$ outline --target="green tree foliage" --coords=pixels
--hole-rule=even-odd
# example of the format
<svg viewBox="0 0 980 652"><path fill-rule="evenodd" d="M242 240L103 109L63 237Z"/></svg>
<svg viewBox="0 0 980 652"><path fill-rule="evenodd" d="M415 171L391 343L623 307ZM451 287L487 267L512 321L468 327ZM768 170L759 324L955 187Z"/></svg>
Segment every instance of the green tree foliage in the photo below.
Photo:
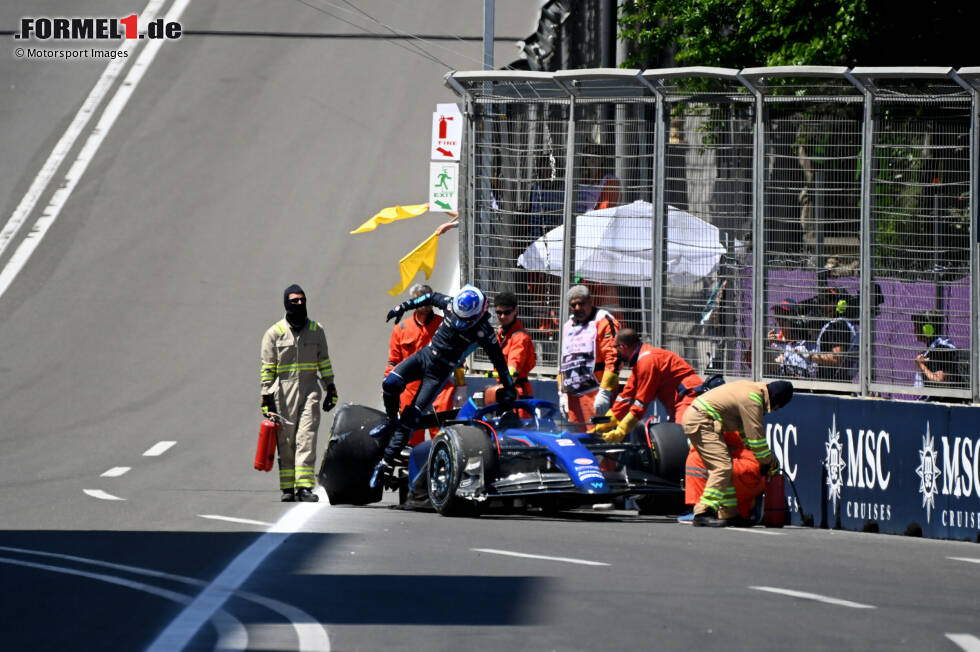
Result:
<svg viewBox="0 0 980 652"><path fill-rule="evenodd" d="M936 65L957 67L980 65L980 56L974 45L978 0L926 0L911 4L898 3L893 0L634 0L622 5L619 18L620 36L632 43L632 56L623 64L629 67L655 67L659 65L745 67L791 65L900 66Z"/></svg>

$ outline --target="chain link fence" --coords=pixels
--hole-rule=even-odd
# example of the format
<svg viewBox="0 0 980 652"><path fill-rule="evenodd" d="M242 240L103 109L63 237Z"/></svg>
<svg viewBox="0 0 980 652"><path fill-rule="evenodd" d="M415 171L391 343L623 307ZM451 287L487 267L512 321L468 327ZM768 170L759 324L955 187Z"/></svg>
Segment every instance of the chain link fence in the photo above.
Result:
<svg viewBox="0 0 980 652"><path fill-rule="evenodd" d="M521 319L537 346L539 376L557 373L561 325L569 316L563 293L575 282L590 286L595 303L654 344L677 352L702 373L754 379L791 377L799 388L891 397L975 400L978 396L978 313L977 190L980 69L791 67L736 70L698 67L650 70L576 70L553 73L488 71L449 73L445 81L463 100L466 122L460 274L492 295L509 290L519 297ZM488 365L477 355L476 368Z"/></svg>

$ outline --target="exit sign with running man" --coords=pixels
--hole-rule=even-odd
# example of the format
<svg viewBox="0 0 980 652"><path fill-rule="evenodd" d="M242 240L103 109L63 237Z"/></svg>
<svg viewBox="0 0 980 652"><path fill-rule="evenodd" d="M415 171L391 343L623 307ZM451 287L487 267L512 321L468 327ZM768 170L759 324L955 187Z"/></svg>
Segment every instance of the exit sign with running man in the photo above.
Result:
<svg viewBox="0 0 980 652"><path fill-rule="evenodd" d="M458 184L459 164L455 162L430 162L429 191L429 210L433 212L444 212L458 210Z"/></svg>

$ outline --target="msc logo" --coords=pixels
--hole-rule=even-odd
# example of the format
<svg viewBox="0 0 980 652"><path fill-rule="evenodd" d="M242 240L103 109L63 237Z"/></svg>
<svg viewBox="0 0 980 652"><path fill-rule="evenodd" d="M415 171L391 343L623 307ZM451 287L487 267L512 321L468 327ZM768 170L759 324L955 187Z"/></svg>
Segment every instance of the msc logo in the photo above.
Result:
<svg viewBox="0 0 980 652"><path fill-rule="evenodd" d="M927 421L927 431L923 438L922 448L919 452L920 464L916 471L920 479L919 491L922 497L922 506L927 512L927 523L931 521L931 512L935 507L935 498L939 490L937 480L941 474L938 468L938 457L934 447L934 440L930 432L930 425Z"/></svg>
<svg viewBox="0 0 980 652"><path fill-rule="evenodd" d="M781 469L791 480L796 481L798 467L790 463L790 449L798 443L797 427L793 424L769 423L766 427L767 440L770 448L773 452Z"/></svg>
<svg viewBox="0 0 980 652"><path fill-rule="evenodd" d="M975 496L980 497L980 439L974 441L967 437L957 437L942 436L943 460L943 480L941 494L946 495L951 495L957 498Z"/></svg>
<svg viewBox="0 0 980 652"><path fill-rule="evenodd" d="M831 428L828 432L828 440L826 446L826 457L824 463L827 473L826 481L829 496L833 503L834 513L837 514L838 504L844 481L843 472L846 465L843 459L843 448L840 438L840 434L836 426L836 414L834 414Z"/></svg>

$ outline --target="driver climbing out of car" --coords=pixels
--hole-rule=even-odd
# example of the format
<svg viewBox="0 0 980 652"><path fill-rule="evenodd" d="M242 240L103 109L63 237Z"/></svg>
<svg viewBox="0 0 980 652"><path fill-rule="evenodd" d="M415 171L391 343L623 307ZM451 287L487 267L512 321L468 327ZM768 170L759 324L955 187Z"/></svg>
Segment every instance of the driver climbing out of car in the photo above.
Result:
<svg viewBox="0 0 980 652"><path fill-rule="evenodd" d="M643 342L634 329L624 328L615 337L615 345L619 361L632 368L631 374L623 390L617 397L606 415L611 421L597 426L594 432L610 443L621 442L642 418L654 399L659 399L675 422L680 422L686 409L705 388L701 378L687 362L671 351L654 347Z"/></svg>
<svg viewBox="0 0 980 652"><path fill-rule="evenodd" d="M412 431L417 429L425 412L429 409L436 395L464 359L479 346L485 351L496 369L502 386L497 399L502 403L508 403L516 399L517 394L514 382L490 320L487 297L477 287L467 284L453 297L434 292L405 301L388 312L387 320L395 319L396 325L406 311L431 304L444 312L444 319L434 334L430 343L397 365L385 378L382 384L383 400L388 419L370 433L386 447L382 459L377 463L370 479L370 487L377 488L392 474L397 456L404 447ZM413 400L399 415L400 397L407 384L416 380L422 381Z"/></svg>
<svg viewBox="0 0 980 652"><path fill-rule="evenodd" d="M759 462L762 476L778 470L778 464L767 442L764 421L765 415L787 405L793 397L793 385L785 380L767 383L739 380L712 389L695 399L683 418L684 432L693 447L700 455L707 470L707 479L700 499L694 507L693 526L724 527L735 524L738 515L736 487L734 483L732 459L724 438L724 432L743 432L746 446Z"/></svg>

